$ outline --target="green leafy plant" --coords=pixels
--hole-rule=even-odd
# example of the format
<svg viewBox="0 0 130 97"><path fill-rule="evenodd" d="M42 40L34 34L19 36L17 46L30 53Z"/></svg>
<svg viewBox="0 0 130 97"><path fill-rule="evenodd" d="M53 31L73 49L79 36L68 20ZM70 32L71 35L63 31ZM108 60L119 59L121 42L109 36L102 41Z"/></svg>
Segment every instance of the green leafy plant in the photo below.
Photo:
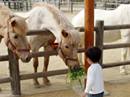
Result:
<svg viewBox="0 0 130 97"><path fill-rule="evenodd" d="M69 70L67 76L67 78L69 81L71 83L76 80L78 80L80 84L81 87L83 87L81 80L82 80L85 74L85 70L82 68L78 68L80 69L73 70Z"/></svg>

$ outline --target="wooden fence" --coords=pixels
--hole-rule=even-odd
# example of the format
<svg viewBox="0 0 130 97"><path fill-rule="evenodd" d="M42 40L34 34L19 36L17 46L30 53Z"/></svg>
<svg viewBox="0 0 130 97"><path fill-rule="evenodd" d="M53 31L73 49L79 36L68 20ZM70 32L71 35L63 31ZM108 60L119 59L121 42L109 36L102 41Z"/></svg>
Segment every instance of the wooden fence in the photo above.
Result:
<svg viewBox="0 0 130 97"><path fill-rule="evenodd" d="M97 20L95 29L96 33L96 44L95 42L96 46L97 46L102 49L102 51L103 53L103 50L112 49L121 48L130 47L130 43L123 43L113 44L107 45L103 45L103 36L104 30L110 30L125 29L129 29L130 27L130 25L122 25L108 26L104 26L104 22L102 21L98 21ZM103 64L103 68L113 67L118 66L125 65L129 65L130 63L130 61L126 61L124 62L118 62L106 64ZM100 62L101 62L102 65L103 55L102 58Z"/></svg>
<svg viewBox="0 0 130 97"><path fill-rule="evenodd" d="M21 95L21 87L20 80L24 80L31 79L36 77L40 78L38 77L49 76L65 74L67 73L67 69L51 71L49 71L46 73L41 72L37 73L25 74L20 75L19 68L19 63L17 57L11 52L13 51L8 50L8 55L0 56L0 61L9 61L9 67L10 75L9 77L1 78L0 79L0 83L5 83L10 82L11 84L11 88L13 96L14 95ZM98 21L96 27L94 28L96 32L96 46L100 47L102 50L105 49L120 48L125 47L129 47L130 45L130 43L124 44L108 45L103 45L103 34L104 30L111 30L122 29L126 29L130 28L130 25L126 25L110 26L105 26L103 25L103 21ZM57 55L57 51L50 51L48 52L42 52L32 53L31 52L30 57L34 57L36 56L41 57L47 55L51 56L53 55ZM113 63L105 64L104 63L103 68L108 68L117 66L126 65L130 64L130 61L126 61L126 62ZM28 35L32 35L43 34L43 32L51 32L46 29L42 30L40 30L36 32L37 31L30 31L28 34ZM85 49L81 48L83 49L79 49L78 52L80 53L85 51ZM84 28L75 28L78 29L80 31L84 31ZM44 34L47 35L47 33ZM35 32L37 33L34 33ZM102 60L101 61L102 63Z"/></svg>
<svg viewBox="0 0 130 97"><path fill-rule="evenodd" d="M13 51L8 50L8 55L6 55L0 56L0 61L9 61L9 67L10 77L0 78L0 83L5 83L10 82L11 84L11 88L13 96L14 95L21 95L21 87L20 80L24 80L31 79L37 77L51 76L56 75L66 74L68 70L66 69L60 70L50 71L46 73L41 72L37 73L27 74L20 75L19 68L19 63L17 57L15 56L16 55L11 52ZM30 57L37 57L35 56L42 57L48 55L50 56L55 55L57 55L58 54L56 50L52 50L54 51L44 52L42 52L32 53L31 52ZM35 30L28 32L28 35L35 35L42 34L46 35L50 34L50 31L46 29L42 30ZM84 49L79 49L78 52L84 52Z"/></svg>

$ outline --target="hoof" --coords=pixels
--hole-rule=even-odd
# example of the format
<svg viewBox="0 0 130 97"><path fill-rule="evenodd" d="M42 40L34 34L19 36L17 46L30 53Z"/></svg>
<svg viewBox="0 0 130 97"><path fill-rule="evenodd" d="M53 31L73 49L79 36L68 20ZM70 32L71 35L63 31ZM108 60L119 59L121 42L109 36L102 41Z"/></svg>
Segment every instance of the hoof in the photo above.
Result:
<svg viewBox="0 0 130 97"><path fill-rule="evenodd" d="M34 85L34 88L40 88L42 86L38 85Z"/></svg>
<svg viewBox="0 0 130 97"><path fill-rule="evenodd" d="M34 88L40 88L41 87L39 83L34 83Z"/></svg>
<svg viewBox="0 0 130 97"><path fill-rule="evenodd" d="M50 81L47 79L48 80L44 80L43 83L43 84L47 86L51 85Z"/></svg>
<svg viewBox="0 0 130 97"><path fill-rule="evenodd" d="M52 84L49 82L43 84L46 86L50 86Z"/></svg>

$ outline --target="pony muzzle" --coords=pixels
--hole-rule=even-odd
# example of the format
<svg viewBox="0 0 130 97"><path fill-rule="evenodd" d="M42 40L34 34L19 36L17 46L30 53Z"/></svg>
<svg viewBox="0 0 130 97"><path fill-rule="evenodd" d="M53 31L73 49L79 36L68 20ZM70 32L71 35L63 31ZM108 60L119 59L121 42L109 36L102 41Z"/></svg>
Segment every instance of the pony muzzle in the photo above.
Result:
<svg viewBox="0 0 130 97"><path fill-rule="evenodd" d="M29 62L31 60L30 53L30 49L20 49L15 52L22 61L23 62Z"/></svg>
<svg viewBox="0 0 130 97"><path fill-rule="evenodd" d="M21 62L28 62L32 59L31 58L28 54L28 56L23 57L25 58L21 57L19 58L23 61Z"/></svg>
<svg viewBox="0 0 130 97"><path fill-rule="evenodd" d="M75 66L70 66L70 70L76 70L80 69L80 65L73 65Z"/></svg>

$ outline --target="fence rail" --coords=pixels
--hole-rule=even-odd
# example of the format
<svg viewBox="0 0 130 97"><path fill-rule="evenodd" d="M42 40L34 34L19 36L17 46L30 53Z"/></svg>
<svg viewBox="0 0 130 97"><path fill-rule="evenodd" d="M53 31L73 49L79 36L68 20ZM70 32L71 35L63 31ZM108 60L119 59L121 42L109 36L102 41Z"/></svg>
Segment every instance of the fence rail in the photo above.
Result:
<svg viewBox="0 0 130 97"><path fill-rule="evenodd" d="M46 73L40 72L36 73L26 74L20 75L20 80L23 80L32 79L36 77L41 78L39 77L52 76L57 75L66 74L68 71L68 69L64 69L60 70L49 71ZM11 81L11 77L7 77L3 78L0 78L0 83L6 83Z"/></svg>
<svg viewBox="0 0 130 97"><path fill-rule="evenodd" d="M119 48L130 47L130 43L118 43L120 44L115 44L107 45L103 45L103 49L114 49Z"/></svg>

